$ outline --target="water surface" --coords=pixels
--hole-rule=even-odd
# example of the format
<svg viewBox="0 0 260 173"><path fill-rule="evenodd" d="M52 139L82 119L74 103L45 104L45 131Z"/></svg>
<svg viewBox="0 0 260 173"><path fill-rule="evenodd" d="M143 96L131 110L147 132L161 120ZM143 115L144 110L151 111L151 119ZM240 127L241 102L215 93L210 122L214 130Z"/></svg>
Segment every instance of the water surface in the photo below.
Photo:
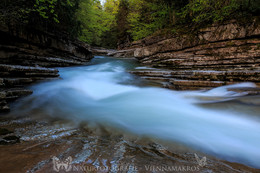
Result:
<svg viewBox="0 0 260 173"><path fill-rule="evenodd" d="M87 66L60 68L60 75L62 79L42 83L32 86L34 94L21 100L15 104L11 114L28 115L33 115L36 117L46 118L65 119L80 124L83 122L88 124L92 128L100 126L143 137L145 136L172 143L176 143L234 162L238 162L255 167L260 168L260 144L259 97L242 96L246 93L237 93L227 89L231 87L256 87L251 83L246 83L229 86L221 87L208 91L197 91L181 92L148 86L146 82L137 77L130 74L127 71L135 69L144 69L134 59L117 59L99 56L94 58Z"/></svg>

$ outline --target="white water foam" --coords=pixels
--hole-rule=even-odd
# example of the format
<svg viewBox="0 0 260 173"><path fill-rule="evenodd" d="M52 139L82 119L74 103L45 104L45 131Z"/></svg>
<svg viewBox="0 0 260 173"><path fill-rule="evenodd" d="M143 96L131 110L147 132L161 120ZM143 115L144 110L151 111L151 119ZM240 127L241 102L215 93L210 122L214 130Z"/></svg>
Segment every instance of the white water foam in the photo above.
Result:
<svg viewBox="0 0 260 173"><path fill-rule="evenodd" d="M61 70L62 80L53 81L40 84L33 87L35 93L23 100L15 109L21 113L24 112L29 113L36 110L41 110L45 116L59 117L69 119L80 122L84 121L127 130L138 135L147 135L180 143L218 155L232 161L241 162L256 167L260 167L260 123L244 117L239 117L232 113L224 113L220 111L206 110L195 105L186 98L188 92L177 92L164 89L148 87L141 88L136 86L126 85L119 84L130 77L125 71L127 68L124 63L116 61L107 62L90 66L69 68L65 68ZM190 95L203 96L219 96L223 97L236 96L239 94L228 90L227 86L214 89L207 92L190 92ZM250 83L235 85L228 87L253 87L254 85Z"/></svg>

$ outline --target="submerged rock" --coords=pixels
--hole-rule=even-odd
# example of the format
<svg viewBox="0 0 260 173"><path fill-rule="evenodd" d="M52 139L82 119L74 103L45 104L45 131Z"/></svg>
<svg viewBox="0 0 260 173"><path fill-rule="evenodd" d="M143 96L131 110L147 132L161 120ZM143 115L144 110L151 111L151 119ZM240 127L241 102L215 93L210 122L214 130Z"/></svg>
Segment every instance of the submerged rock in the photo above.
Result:
<svg viewBox="0 0 260 173"><path fill-rule="evenodd" d="M0 145L2 145L15 144L20 142L20 138L16 136L7 136L2 139L0 139Z"/></svg>
<svg viewBox="0 0 260 173"><path fill-rule="evenodd" d="M20 138L16 136L13 135L14 132L4 128L0 128L0 145L5 145L18 143L20 142Z"/></svg>
<svg viewBox="0 0 260 173"><path fill-rule="evenodd" d="M177 171L198 172L259 172L259 169L252 168L238 163L234 163L222 160L179 145L174 143L169 143L143 137L130 136L118 131L101 127L95 128L88 128L82 124L80 127L71 125L61 121L54 121L50 122L27 120L24 122L20 116L21 120L13 120L8 126L16 127L22 137L20 142L15 145L4 145L0 146L0 151L1 155L6 157L0 157L0 172L53 172L54 159L64 161L68 158L70 158L69 166L76 172L132 172L140 173L147 172L173 172ZM201 160L203 157L207 157L205 163L201 165L196 156ZM19 139L14 136L8 138L11 142Z"/></svg>
<svg viewBox="0 0 260 173"><path fill-rule="evenodd" d="M4 128L0 128L0 135L6 135L12 133L14 132Z"/></svg>

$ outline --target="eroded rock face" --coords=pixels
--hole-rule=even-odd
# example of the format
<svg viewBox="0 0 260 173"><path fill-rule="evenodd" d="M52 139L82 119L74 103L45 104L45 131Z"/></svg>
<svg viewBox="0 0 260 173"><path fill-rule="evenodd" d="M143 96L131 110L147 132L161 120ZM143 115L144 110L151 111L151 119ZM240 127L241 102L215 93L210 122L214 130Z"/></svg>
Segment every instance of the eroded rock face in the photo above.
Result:
<svg viewBox="0 0 260 173"><path fill-rule="evenodd" d="M35 30L30 32L29 31L23 32L22 31L16 32L9 32L6 28L0 27L0 38L1 36L0 45L0 64L10 64L30 66L54 67L61 66L81 65L87 62L92 58L92 54L88 45L84 43L80 42L76 40L72 40L47 33L36 31Z"/></svg>
<svg viewBox="0 0 260 173"><path fill-rule="evenodd" d="M202 29L195 35L182 35L171 38L149 38L133 43L131 47L126 49L134 49L134 57L135 57L145 64L154 67L170 69L173 73L177 74L170 77L172 82L168 82L171 84L170 88L179 89L194 89L212 87L229 83L242 82L247 81L260 83L260 24L256 21L247 25L241 25L235 21L234 21L221 25L214 25L210 27ZM145 76L150 78L153 76ZM157 72L153 72L154 75ZM138 72L133 73L138 74Z"/></svg>
<svg viewBox="0 0 260 173"><path fill-rule="evenodd" d="M32 91L28 89L24 89L24 86L39 80L46 80L55 78L59 77L58 70L49 68L39 67L24 66L16 65L12 65L0 64L0 112L9 111L9 107L8 103L17 99L23 96L29 95L32 94Z"/></svg>
<svg viewBox="0 0 260 173"><path fill-rule="evenodd" d="M19 141L14 137L9 137L8 140L0 140L0 152L3 157L0 157L0 172L54 172L53 165L53 157L55 156L62 161L70 156L72 159L73 172L125 172L148 173L153 172L157 173L164 172L226 172L230 173L237 172L259 172L259 169L252 168L241 164L225 161L220 159L180 145L176 143L168 143L148 137L142 137L128 136L122 131L118 131L114 129L105 129L101 127L95 129L87 127L83 124L80 128L71 123L60 121L45 121L37 119L37 121L27 117L21 117L18 119L8 119L8 124L5 119L0 120L3 127L15 131L9 135L21 137ZM201 158L206 157L206 165L200 166L196 160L195 153ZM102 168L97 170L97 165ZM166 171L160 171L162 167Z"/></svg>
<svg viewBox="0 0 260 173"><path fill-rule="evenodd" d="M20 97L28 95L33 92L24 88L24 86L39 80L45 80L59 77L58 71L52 67L62 67L76 65L81 65L87 63L92 58L92 54L88 45L78 41L56 36L51 34L38 31L22 31L22 29L18 32L10 31L6 28L0 26L0 98L0 112L8 111L9 107L8 103Z"/></svg>

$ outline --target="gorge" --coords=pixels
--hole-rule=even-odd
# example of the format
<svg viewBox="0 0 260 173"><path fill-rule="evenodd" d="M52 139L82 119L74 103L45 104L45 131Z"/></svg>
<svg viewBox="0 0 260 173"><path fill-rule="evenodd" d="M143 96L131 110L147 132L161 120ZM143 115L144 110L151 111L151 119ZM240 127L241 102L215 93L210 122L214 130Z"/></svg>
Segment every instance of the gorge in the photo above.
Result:
<svg viewBox="0 0 260 173"><path fill-rule="evenodd" d="M161 166L178 166L195 169L199 172L204 171L219 171L220 166L224 172L257 172L258 170L237 163L241 163L258 169L259 151L259 119L258 115L259 109L259 96L248 96L243 93L229 91L229 88L255 88L255 84L247 83L213 89L206 92L200 91L181 92L158 88L127 72L131 70L143 68L133 59L115 59L110 57L96 56L87 66L83 66L59 68L61 79L54 80L37 84L29 88L35 92L30 96L22 99L14 104L9 114L1 117L1 127L12 130L9 135L19 136L21 142L0 147L1 158L0 162L2 171L12 171L51 172L53 168L52 160L53 156L64 159L69 156L73 158L71 165L84 167L88 170L95 170L101 167L110 169L117 168L125 164L130 164L141 172L147 172L145 165L158 167L159 171ZM194 153L207 157L207 165L199 168L195 158ZM20 162L23 157L27 161ZM15 142L9 139L9 143Z"/></svg>
<svg viewBox="0 0 260 173"><path fill-rule="evenodd" d="M0 6L0 172L11 173L28 172L32 173L51 172L126 172L130 173L201 172L256 173L260 171L260 21L260 0L213 0L108 0L104 1L96 0L4 0Z"/></svg>

